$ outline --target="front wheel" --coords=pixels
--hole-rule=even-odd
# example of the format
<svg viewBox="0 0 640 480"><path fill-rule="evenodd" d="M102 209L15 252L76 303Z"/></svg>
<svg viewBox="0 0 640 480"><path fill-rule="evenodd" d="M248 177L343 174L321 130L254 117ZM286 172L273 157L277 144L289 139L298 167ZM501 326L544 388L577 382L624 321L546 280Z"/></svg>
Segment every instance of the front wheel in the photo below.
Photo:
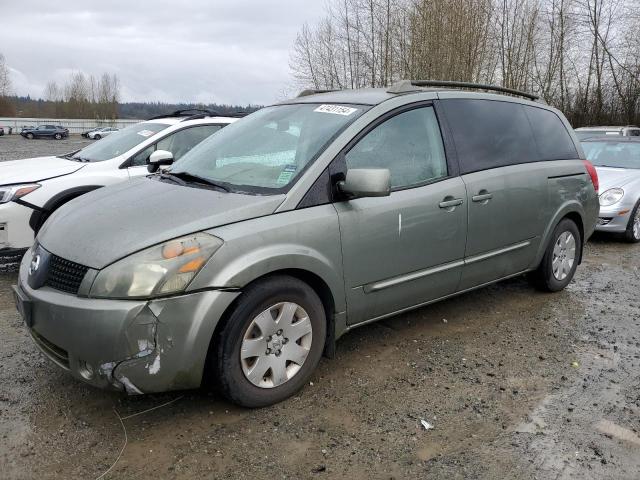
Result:
<svg viewBox="0 0 640 480"><path fill-rule="evenodd" d="M57 132L54 136L54 137L56 140L60 140L62 139L62 135L58 133Z"/></svg>
<svg viewBox="0 0 640 480"><path fill-rule="evenodd" d="M275 276L257 282L246 289L216 340L214 372L222 393L231 401L245 407L261 407L279 402L294 394L306 383L320 361L326 337L326 318L323 304L313 289L305 283L288 276Z"/></svg>
<svg viewBox="0 0 640 480"><path fill-rule="evenodd" d="M94 138L93 136L94 140L98 140L102 138L101 135L97 134L99 135L95 135Z"/></svg>
<svg viewBox="0 0 640 480"><path fill-rule="evenodd" d="M534 282L538 288L545 291L554 292L564 289L570 283L574 276L578 263L580 253L582 250L582 241L577 225L572 220L565 218L558 224L554 230L540 265L533 275Z"/></svg>
<svg viewBox="0 0 640 480"><path fill-rule="evenodd" d="M640 242L640 200L636 204L631 214L629 222L626 230L624 236L627 241L632 243L636 243Z"/></svg>
<svg viewBox="0 0 640 480"><path fill-rule="evenodd" d="M32 140L34 137L35 136L31 133L27 133L26 136L27 139Z"/></svg>

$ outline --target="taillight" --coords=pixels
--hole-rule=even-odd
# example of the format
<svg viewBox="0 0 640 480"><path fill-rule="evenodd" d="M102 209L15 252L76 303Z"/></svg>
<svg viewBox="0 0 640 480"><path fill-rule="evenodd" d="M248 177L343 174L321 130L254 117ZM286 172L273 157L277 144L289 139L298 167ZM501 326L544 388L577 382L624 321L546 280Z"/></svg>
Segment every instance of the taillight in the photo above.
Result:
<svg viewBox="0 0 640 480"><path fill-rule="evenodd" d="M594 188L597 194L599 191L599 181L597 172L595 168L591 162L587 160L583 160L583 162L591 178Z"/></svg>

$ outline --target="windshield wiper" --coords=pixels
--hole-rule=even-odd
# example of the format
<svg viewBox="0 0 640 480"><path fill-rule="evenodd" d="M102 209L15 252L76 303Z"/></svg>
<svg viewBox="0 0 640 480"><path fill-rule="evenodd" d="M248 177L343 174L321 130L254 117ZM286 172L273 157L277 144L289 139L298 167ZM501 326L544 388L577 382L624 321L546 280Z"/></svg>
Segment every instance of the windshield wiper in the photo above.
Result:
<svg viewBox="0 0 640 480"><path fill-rule="evenodd" d="M194 183L198 183L208 185L226 192L230 192L230 189L224 185L215 182L209 179L193 174L184 171L182 172L171 172L167 174L182 179L187 182Z"/></svg>
<svg viewBox="0 0 640 480"><path fill-rule="evenodd" d="M169 173L159 173L159 178L163 180L169 180L182 186L185 186L187 183L185 181L178 177Z"/></svg>

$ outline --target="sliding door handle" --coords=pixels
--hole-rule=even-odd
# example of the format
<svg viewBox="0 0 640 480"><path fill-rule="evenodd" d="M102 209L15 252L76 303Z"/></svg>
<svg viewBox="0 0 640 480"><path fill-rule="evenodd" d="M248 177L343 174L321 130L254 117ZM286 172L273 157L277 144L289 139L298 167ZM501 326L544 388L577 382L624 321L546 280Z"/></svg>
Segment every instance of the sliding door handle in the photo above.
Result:
<svg viewBox="0 0 640 480"><path fill-rule="evenodd" d="M486 202L493 198L493 194L486 192L484 193L479 193L479 194L472 197L472 201L475 202Z"/></svg>
<svg viewBox="0 0 640 480"><path fill-rule="evenodd" d="M455 199L456 198L452 199L446 199L442 201L439 203L439 207L444 209L449 208L455 207L460 205L463 203L463 199L459 198Z"/></svg>

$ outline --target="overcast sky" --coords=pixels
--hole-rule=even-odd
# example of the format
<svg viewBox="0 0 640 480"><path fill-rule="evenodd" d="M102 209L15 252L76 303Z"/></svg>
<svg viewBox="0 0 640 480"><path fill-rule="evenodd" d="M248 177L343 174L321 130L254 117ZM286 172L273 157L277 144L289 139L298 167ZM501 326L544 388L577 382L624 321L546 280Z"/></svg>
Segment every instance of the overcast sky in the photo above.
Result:
<svg viewBox="0 0 640 480"><path fill-rule="evenodd" d="M121 82L122 101L210 102L239 104L269 104L281 97L283 89L293 86L288 63L290 50L297 33L305 21L313 23L322 17L324 0L125 0L95 2L84 0L66 0L58 2L32 0L26 3L18 1L0 1L0 50L11 70L14 93L41 97L48 80L64 81L73 70L98 75L104 72L117 73Z"/></svg>

